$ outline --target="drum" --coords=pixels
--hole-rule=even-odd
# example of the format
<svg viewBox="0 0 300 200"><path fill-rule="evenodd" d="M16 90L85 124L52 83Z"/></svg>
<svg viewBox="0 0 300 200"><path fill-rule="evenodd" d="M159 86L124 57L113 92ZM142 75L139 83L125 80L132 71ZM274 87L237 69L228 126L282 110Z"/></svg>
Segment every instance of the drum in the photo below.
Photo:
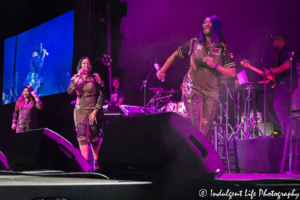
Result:
<svg viewBox="0 0 300 200"><path fill-rule="evenodd" d="M166 107L168 106L165 105L163 106L162 107L158 109L158 113L162 113L166 112Z"/></svg>
<svg viewBox="0 0 300 200"><path fill-rule="evenodd" d="M177 112L177 103L171 102L170 101L167 105L166 112Z"/></svg>
<svg viewBox="0 0 300 200"><path fill-rule="evenodd" d="M185 107L184 102L178 102L178 106L177 104L178 107L177 112L180 113L186 113L187 112Z"/></svg>

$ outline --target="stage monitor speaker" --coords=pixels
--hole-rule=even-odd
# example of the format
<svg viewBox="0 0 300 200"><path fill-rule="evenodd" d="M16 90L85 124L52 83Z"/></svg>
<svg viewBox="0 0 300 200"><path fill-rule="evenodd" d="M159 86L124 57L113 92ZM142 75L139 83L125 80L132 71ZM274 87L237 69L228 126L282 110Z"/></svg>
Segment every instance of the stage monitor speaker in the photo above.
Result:
<svg viewBox="0 0 300 200"><path fill-rule="evenodd" d="M140 170L162 172L168 174L182 174L195 176L199 177L214 174L219 168L219 172L214 176L219 177L224 173L225 169L224 165L219 157L209 142L205 138L202 133L197 130L194 126L181 116L179 114L170 112L171 113L164 113L117 119L109 121L101 147L99 152L98 163L103 170Z"/></svg>
<svg viewBox="0 0 300 200"><path fill-rule="evenodd" d="M10 169L17 170L61 170L67 172L87 172L91 170L91 167L81 154L71 143L61 136L53 131L46 128L41 129L37 129L23 132L16 133L13 139L9 152L7 156L8 165Z"/></svg>
<svg viewBox="0 0 300 200"><path fill-rule="evenodd" d="M0 170L5 170L9 169L7 162L7 159L4 154L0 151Z"/></svg>

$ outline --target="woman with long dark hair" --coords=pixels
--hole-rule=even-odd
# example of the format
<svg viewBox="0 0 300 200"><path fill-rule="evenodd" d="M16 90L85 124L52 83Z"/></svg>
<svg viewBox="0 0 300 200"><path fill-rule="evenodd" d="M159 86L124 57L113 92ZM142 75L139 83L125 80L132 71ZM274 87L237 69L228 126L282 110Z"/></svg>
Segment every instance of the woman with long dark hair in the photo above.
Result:
<svg viewBox="0 0 300 200"><path fill-rule="evenodd" d="M92 66L88 57L82 57L79 61L77 68L78 74L74 75L71 79L70 83L68 87L68 93L72 94L76 91L77 97L74 112L75 127L77 134L77 140L78 140L82 155L84 156L87 161L89 160L88 153L88 144L91 143L94 160L94 170L99 169L98 162L98 154L103 135L100 131L104 114L102 106L103 106L105 97L105 92L104 83L100 75L96 73L92 73Z"/></svg>
<svg viewBox="0 0 300 200"><path fill-rule="evenodd" d="M183 80L183 98L184 102L190 122L203 133L207 140L211 143L212 137L211 128L217 108L217 94L219 90L217 82L219 76L232 77L232 78L236 76L236 65L232 54L228 48L225 41L221 22L218 17L214 15L210 15L204 19L201 27L200 34L188 41L177 49L167 60L161 69L156 74L159 80L161 80L166 76L165 73L168 68L179 58L183 59L190 58L190 67Z"/></svg>
<svg viewBox="0 0 300 200"><path fill-rule="evenodd" d="M32 86L24 86L21 96L18 98L16 103L15 108L13 115L12 128L14 131L15 129L17 133L20 132L38 128L37 117L37 111L41 109L43 106L42 102L37 95Z"/></svg>

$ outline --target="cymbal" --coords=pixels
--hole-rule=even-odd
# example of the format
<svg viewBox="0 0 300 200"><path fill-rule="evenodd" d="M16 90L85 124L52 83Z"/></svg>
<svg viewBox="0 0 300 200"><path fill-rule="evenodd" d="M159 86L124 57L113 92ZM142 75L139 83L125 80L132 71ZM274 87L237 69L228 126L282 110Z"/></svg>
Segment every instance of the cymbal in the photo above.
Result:
<svg viewBox="0 0 300 200"><path fill-rule="evenodd" d="M179 92L180 91L178 91L171 89L172 90L165 92L171 94Z"/></svg>
<svg viewBox="0 0 300 200"><path fill-rule="evenodd" d="M171 94L179 92L178 91L171 89L173 90L168 90L161 88L150 88L148 89L155 93L159 93L158 92L162 94Z"/></svg>
<svg viewBox="0 0 300 200"><path fill-rule="evenodd" d="M161 88L150 88L148 89L155 93L159 93L157 92L162 93L166 93L168 90Z"/></svg>

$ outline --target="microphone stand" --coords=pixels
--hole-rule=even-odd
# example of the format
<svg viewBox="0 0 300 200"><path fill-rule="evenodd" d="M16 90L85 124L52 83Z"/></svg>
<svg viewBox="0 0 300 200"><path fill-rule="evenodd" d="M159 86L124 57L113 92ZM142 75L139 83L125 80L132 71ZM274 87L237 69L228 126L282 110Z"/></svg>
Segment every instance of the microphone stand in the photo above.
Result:
<svg viewBox="0 0 300 200"><path fill-rule="evenodd" d="M265 70L263 70L264 74L264 137L266 137L266 89L267 91L266 84L266 77ZM266 51L266 50L269 40L272 37L267 37L266 45L265 46L262 56L260 63L262 64L263 68L264 69L265 69L264 62L264 58Z"/></svg>
<svg viewBox="0 0 300 200"><path fill-rule="evenodd" d="M142 82L142 85L140 89L141 91L144 86L144 115L146 115L146 95L147 81L150 75L155 67L153 66L151 70L146 79Z"/></svg>
<svg viewBox="0 0 300 200"><path fill-rule="evenodd" d="M290 68L290 97L291 101L290 112L290 121L289 132L290 136L289 151L289 171L291 174L295 174L294 170L293 172L292 169L292 164L293 154L292 147L293 149L292 141L293 137L292 130L292 121L293 113L292 115L293 98L293 82L292 78L293 60L294 52L289 52L290 59L290 63L291 67ZM286 134L288 134L287 132Z"/></svg>

